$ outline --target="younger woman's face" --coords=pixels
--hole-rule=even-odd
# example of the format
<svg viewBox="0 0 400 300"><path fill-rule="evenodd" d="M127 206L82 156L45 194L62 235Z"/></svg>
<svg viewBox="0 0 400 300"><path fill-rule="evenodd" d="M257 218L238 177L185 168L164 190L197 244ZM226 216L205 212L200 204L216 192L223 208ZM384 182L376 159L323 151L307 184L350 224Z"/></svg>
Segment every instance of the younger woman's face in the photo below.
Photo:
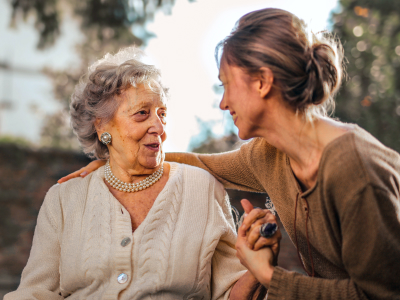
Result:
<svg viewBox="0 0 400 300"><path fill-rule="evenodd" d="M222 58L219 73L219 77L224 89L223 97L220 103L220 110L228 110L232 116L235 125L239 131L238 136L244 140L259 136L261 130L262 122L265 121L266 114L265 99L260 97L259 88L260 81L251 77L240 68L229 64Z"/></svg>

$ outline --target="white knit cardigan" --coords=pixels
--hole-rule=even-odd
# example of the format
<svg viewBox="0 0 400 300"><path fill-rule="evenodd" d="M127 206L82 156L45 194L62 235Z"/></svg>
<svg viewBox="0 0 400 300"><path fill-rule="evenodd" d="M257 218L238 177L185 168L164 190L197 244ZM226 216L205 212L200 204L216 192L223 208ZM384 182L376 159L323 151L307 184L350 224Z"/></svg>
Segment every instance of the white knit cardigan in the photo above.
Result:
<svg viewBox="0 0 400 300"><path fill-rule="evenodd" d="M14 292L7 294L3 300L16 299L20 300L29 299L47 300L56 299L133 299L228 299L231 287L245 272L235 255L236 251L234 247L236 236L228 198L222 185L206 171L190 166L170 162L171 168L168 182L158 196L143 223L132 233L130 214L109 191L104 182L104 166L83 179L79 178L52 187L47 194L39 213L29 260L23 272L19 288ZM127 274L127 281L121 284L117 278L122 273ZM131 242L124 246L120 243L130 237Z"/></svg>

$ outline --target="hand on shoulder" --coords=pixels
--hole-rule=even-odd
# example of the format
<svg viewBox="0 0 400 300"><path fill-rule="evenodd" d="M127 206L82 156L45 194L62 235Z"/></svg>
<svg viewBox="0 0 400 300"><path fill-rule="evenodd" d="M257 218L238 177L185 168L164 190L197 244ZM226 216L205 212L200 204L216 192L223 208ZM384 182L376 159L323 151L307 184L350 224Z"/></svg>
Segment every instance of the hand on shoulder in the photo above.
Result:
<svg viewBox="0 0 400 300"><path fill-rule="evenodd" d="M92 172L96 170L102 166L105 165L106 161L107 160L95 160L91 162L86 166L64 177L60 178L57 182L61 184L69 180L74 178L81 177L83 178Z"/></svg>

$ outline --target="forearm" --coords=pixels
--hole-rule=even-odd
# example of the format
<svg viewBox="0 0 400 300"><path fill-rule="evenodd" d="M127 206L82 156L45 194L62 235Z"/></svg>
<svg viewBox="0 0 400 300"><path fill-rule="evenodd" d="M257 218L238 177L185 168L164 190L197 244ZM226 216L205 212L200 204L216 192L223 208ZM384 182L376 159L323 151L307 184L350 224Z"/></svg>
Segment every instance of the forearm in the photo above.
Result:
<svg viewBox="0 0 400 300"><path fill-rule="evenodd" d="M256 192L265 192L265 190L255 177L251 170L247 166L238 150L235 151L215 154L178 153L166 153L165 157L166 161L171 161L190 165L204 169L213 175L217 180L223 184L225 188Z"/></svg>
<svg viewBox="0 0 400 300"><path fill-rule="evenodd" d="M289 272L276 266L268 290L268 300L283 299L296 299L300 300L313 299L320 299L355 300L368 299L364 292L350 279L327 279L310 277L294 272Z"/></svg>
<svg viewBox="0 0 400 300"><path fill-rule="evenodd" d="M229 299L233 300L254 299L252 300L260 299L264 299L267 290L263 287L253 275L248 271L235 283L235 284L231 291Z"/></svg>

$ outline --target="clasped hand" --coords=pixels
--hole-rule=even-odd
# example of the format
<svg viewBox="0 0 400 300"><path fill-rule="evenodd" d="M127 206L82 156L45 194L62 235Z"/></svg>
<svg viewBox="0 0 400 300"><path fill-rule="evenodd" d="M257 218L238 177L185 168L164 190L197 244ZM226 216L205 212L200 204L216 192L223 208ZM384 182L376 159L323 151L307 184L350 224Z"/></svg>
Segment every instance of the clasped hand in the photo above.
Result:
<svg viewBox="0 0 400 300"><path fill-rule="evenodd" d="M257 279L263 285L268 288L273 272L274 266L277 265L277 260L279 252L280 242L282 236L279 229L272 237L268 238L262 237L260 234L260 229L263 223L277 223L276 217L267 209L253 208L252 204L244 198L241 203L245 211L245 216L242 224L238 230L238 238L236 244L237 254L236 254L240 261Z"/></svg>

